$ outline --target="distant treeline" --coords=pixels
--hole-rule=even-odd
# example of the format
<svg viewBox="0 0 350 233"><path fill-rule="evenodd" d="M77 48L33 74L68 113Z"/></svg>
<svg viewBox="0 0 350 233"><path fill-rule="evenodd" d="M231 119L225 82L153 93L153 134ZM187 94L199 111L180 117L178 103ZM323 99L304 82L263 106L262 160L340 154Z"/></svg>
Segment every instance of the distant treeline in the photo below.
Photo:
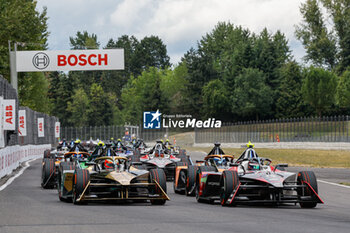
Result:
<svg viewBox="0 0 350 233"><path fill-rule="evenodd" d="M303 44L306 50L305 63L301 64L296 62L291 54L291 49L285 36L282 31L271 32L266 28L259 33L253 33L249 29L226 22L219 22L212 31L203 36L198 42L196 48L192 48L184 54L179 64L170 64L166 46L158 36L148 36L139 40L133 36L125 35L109 40L106 45L101 46L96 35L85 32L78 32L70 38L70 49L125 48L125 71L74 71L67 74L58 72L38 73L22 73L19 83L21 103L37 110L47 112L59 117L64 126L106 125L130 123L141 123L143 111L158 110L165 114L190 114L198 119L214 118L226 121L240 121L262 119L341 114L350 114L350 72L348 68L350 64L350 12L343 0L308 0L299 8L304 20L296 28L296 36ZM45 49L48 35L46 23L46 10L41 13L29 8L15 8L34 13L38 22L36 34L29 38L19 37L10 30L0 29L0 48L2 52L0 58L0 71L9 79L7 50L7 39L21 41L39 42L45 46L27 43L22 49ZM12 17L5 14L0 7L0 23ZM35 5L35 2L16 0L17 4L28 5ZM35 32L34 28L31 32L20 32L29 34ZM326 20L331 21L331 26L326 24ZM7 1L0 0L0 4Z"/></svg>

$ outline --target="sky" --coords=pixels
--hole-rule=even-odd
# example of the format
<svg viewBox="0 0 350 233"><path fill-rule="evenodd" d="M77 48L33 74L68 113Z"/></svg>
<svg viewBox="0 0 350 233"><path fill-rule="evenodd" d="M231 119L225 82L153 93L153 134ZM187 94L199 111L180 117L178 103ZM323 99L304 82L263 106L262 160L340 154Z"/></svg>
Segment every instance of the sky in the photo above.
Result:
<svg viewBox="0 0 350 233"><path fill-rule="evenodd" d="M166 46L172 63L177 64L181 58L191 47L196 48L198 42L206 33L210 33L218 22L228 22L245 27L258 34L265 26L271 34L279 30L285 34L289 42L294 58L300 62L305 52L300 42L294 36L295 26L301 22L300 5L306 0L37 0L37 9L41 12L45 5L47 8L49 37L48 42L50 50L64 50L69 49L69 37L75 35L77 31L86 31L96 34L101 46L105 46L110 38L116 39L122 35L135 35L140 41L143 37L154 35L160 37Z"/></svg>

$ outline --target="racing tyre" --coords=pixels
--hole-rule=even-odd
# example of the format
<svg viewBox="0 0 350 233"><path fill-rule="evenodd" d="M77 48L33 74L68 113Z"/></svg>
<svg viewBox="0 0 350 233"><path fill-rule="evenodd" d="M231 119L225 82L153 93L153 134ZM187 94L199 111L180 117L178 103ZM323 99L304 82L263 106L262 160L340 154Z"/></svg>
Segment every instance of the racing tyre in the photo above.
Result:
<svg viewBox="0 0 350 233"><path fill-rule="evenodd" d="M165 193L167 193L166 177L165 173L163 169L151 169L149 173L150 173L150 183L156 183L153 181L156 181L158 183ZM154 205L164 205L166 201L167 200L162 199L159 199L155 200L150 200L151 204ZM151 189L150 192L152 194L161 194L162 192L158 186L154 189Z"/></svg>
<svg viewBox="0 0 350 233"><path fill-rule="evenodd" d="M42 171L41 186L45 189L53 188L54 184L53 182L50 182L53 178L55 171L55 159L45 158L43 162Z"/></svg>
<svg viewBox="0 0 350 233"><path fill-rule="evenodd" d="M198 167L196 166L190 166L192 165L188 166L187 175L186 189L185 190L187 196L194 196L195 194L195 190L192 188L195 186L196 182L196 175Z"/></svg>
<svg viewBox="0 0 350 233"><path fill-rule="evenodd" d="M44 151L43 159L44 158L45 159L46 158L50 158L50 150L48 149Z"/></svg>
<svg viewBox="0 0 350 233"><path fill-rule="evenodd" d="M313 171L302 171L298 173L297 181L299 185L305 183L305 182L309 183L313 190L317 193L318 193L318 189L317 180L315 175ZM316 195L314 193L309 187L305 188L302 188L298 189L298 195L301 196L311 196L316 201L312 202L309 202L299 203L302 209L303 208L312 208L316 207L317 203Z"/></svg>
<svg viewBox="0 0 350 233"><path fill-rule="evenodd" d="M76 204L87 204L83 202L85 201L78 201L78 199L80 196L84 191L90 179L90 175L88 170L86 169L76 169L74 174L73 187L73 203Z"/></svg>
<svg viewBox="0 0 350 233"><path fill-rule="evenodd" d="M74 170L74 163L72 162L61 162L58 170L57 181L57 185L59 200L62 201L66 202L71 201L71 198L68 199L64 198L62 194L63 190L64 187L62 187L63 183L62 184L63 172L66 170Z"/></svg>
<svg viewBox="0 0 350 233"><path fill-rule="evenodd" d="M226 202L235 189L238 187L239 183L239 179L237 171L227 170L225 170L222 175L220 184L221 186L220 201L222 206L226 206L227 204Z"/></svg>

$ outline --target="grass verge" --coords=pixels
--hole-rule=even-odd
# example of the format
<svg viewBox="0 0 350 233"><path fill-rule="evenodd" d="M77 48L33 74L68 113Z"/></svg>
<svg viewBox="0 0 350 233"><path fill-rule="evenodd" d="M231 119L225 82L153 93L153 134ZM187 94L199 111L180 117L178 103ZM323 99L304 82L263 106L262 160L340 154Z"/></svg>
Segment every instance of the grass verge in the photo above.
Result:
<svg viewBox="0 0 350 233"><path fill-rule="evenodd" d="M350 151L320 150L291 149L256 149L256 151L260 157L268 158L272 160L273 164L283 163L287 163L291 166L302 166L323 167L346 168L350 168ZM226 154L233 154L237 159L246 148L222 148ZM209 152L211 148L199 147L185 147L189 151L198 151Z"/></svg>

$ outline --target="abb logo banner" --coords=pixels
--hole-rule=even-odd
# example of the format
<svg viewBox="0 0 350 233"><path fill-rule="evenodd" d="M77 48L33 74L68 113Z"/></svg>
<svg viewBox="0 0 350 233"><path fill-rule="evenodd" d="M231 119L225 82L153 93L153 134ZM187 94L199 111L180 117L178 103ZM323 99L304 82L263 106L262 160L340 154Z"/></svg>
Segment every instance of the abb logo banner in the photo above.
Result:
<svg viewBox="0 0 350 233"><path fill-rule="evenodd" d="M76 50L54 51L16 51L16 66L17 72L53 71L60 71L83 70L124 70L124 49L106 49L104 50Z"/></svg>
<svg viewBox="0 0 350 233"><path fill-rule="evenodd" d="M38 137L44 137L44 118L39 118L37 119L38 121Z"/></svg>
<svg viewBox="0 0 350 233"><path fill-rule="evenodd" d="M60 136L60 122L55 122L55 138L59 138Z"/></svg>
<svg viewBox="0 0 350 233"><path fill-rule="evenodd" d="M16 126L16 101L13 99L4 99L3 102L3 124L3 130L15 130Z"/></svg>
<svg viewBox="0 0 350 233"><path fill-rule="evenodd" d="M26 118L26 110L19 110L18 115L19 124L18 125L19 136L27 136Z"/></svg>

